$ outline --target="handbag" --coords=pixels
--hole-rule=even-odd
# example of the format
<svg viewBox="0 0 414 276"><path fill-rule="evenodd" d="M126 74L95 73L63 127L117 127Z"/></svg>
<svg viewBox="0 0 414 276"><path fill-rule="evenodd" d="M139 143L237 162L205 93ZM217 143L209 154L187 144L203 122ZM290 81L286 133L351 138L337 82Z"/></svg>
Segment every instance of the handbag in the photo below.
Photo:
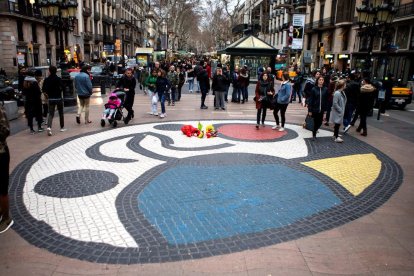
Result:
<svg viewBox="0 0 414 276"><path fill-rule="evenodd" d="M314 127L314 118L308 114L305 119L305 122L303 124L303 128L307 129L308 130L313 131Z"/></svg>

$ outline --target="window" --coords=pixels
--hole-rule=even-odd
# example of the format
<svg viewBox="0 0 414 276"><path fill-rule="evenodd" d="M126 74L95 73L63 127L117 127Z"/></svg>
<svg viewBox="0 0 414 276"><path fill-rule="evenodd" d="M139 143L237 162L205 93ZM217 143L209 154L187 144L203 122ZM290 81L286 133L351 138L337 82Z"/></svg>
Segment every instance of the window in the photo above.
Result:
<svg viewBox="0 0 414 276"><path fill-rule="evenodd" d="M398 26L398 30L396 40L396 45L401 49L406 49L408 48L409 36L410 30L410 26L408 25L400 25L402 26Z"/></svg>
<svg viewBox="0 0 414 276"><path fill-rule="evenodd" d="M17 23L17 24L18 40L20 41L24 41L23 25L22 21L18 20Z"/></svg>
<svg viewBox="0 0 414 276"><path fill-rule="evenodd" d="M32 41L36 43L38 42L37 39L37 27L36 23L32 23L31 28L32 26Z"/></svg>
<svg viewBox="0 0 414 276"><path fill-rule="evenodd" d="M47 27L45 27L45 32L46 44L50 44L50 34Z"/></svg>

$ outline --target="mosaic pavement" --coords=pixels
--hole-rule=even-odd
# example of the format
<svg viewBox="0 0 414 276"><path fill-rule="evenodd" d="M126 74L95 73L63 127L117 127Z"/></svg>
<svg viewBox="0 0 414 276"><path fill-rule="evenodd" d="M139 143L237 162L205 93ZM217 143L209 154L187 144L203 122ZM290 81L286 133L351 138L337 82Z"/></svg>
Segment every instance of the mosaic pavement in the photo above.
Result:
<svg viewBox="0 0 414 276"><path fill-rule="evenodd" d="M211 123L219 130L219 137L210 139L188 138L179 131L183 124L197 125L197 121L151 123L106 130L66 139L29 158L16 167L11 177L12 214L16 222L14 228L21 236L34 245L65 256L95 262L124 264L173 261L200 258L258 248L310 235L347 223L371 212L382 204L397 190L403 179L402 170L394 161L374 148L352 137L346 137L344 144L335 144L332 139L332 132L320 130L318 141L310 141L311 133L296 125L287 125L285 132L273 131L269 125L256 131L254 121L238 120L203 121L204 126Z"/></svg>

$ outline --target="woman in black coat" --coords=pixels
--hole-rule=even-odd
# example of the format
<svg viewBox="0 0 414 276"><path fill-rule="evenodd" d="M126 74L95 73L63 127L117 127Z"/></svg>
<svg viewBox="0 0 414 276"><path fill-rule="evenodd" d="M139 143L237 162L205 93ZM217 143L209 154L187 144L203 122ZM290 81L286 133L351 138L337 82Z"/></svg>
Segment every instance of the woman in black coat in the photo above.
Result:
<svg viewBox="0 0 414 276"><path fill-rule="evenodd" d="M34 135L35 131L33 128L33 119L36 118L38 126L38 132L42 132L44 130L41 126L43 120L42 115L42 107L41 94L41 90L37 81L34 76L34 72L28 72L28 73L24 80L22 92L25 97L25 112L28 123L30 129L30 133Z"/></svg>
<svg viewBox="0 0 414 276"><path fill-rule="evenodd" d="M319 76L315 81L315 85L310 92L308 102L308 109L309 115L313 117L314 121L314 127L312 132L313 136L313 141L317 140L316 139L316 134L318 130L322 124L324 112L327 110L328 102L328 92L326 86L324 86L324 80L323 76Z"/></svg>
<svg viewBox="0 0 414 276"><path fill-rule="evenodd" d="M135 94L136 80L133 74L133 70L129 67L125 72L124 76L118 81L117 88L115 89L123 89L126 93L126 97L125 101L123 105L128 112L128 114L126 118L125 119L125 123L128 123L134 116L134 110L131 108L133 107Z"/></svg>

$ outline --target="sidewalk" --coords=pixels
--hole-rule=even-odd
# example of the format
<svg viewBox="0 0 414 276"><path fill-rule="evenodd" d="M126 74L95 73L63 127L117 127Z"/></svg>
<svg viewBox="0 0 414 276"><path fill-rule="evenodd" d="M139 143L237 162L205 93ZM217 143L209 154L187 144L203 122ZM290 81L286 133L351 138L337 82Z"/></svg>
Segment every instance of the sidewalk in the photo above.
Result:
<svg viewBox="0 0 414 276"><path fill-rule="evenodd" d="M268 111L265 129L255 130L256 109L251 95L247 104L229 103L226 111L214 111L211 94L207 99L208 110L200 110L200 94L183 93L182 100L174 106L167 106L167 117L163 119L148 114L150 99L139 92L135 98L135 117L127 127L121 122L116 129L100 127L99 122L106 97L94 97L91 103L91 125L76 125L74 110L70 108L65 116L67 132L58 132L58 115L54 121L54 135L49 137L44 133L31 135L25 130L15 132L8 140L12 158L11 167L13 174L10 194L15 222L13 228L0 236L0 269L2 275L289 275L412 275L414 271L414 174L412 162L414 151L411 136L399 135L397 127L390 134L387 122L395 117L382 118L384 123L369 120L368 137L358 136L352 128L342 144L332 142L332 128L321 129L317 143L310 143L310 133L300 127L307 111L299 104L293 103L288 106L286 132L270 130L274 123L273 115ZM199 120L205 125L211 122L219 129L220 137L212 139L186 138L178 130L185 122L196 126ZM24 117L11 124L24 126ZM404 124L399 120L400 131Z"/></svg>

